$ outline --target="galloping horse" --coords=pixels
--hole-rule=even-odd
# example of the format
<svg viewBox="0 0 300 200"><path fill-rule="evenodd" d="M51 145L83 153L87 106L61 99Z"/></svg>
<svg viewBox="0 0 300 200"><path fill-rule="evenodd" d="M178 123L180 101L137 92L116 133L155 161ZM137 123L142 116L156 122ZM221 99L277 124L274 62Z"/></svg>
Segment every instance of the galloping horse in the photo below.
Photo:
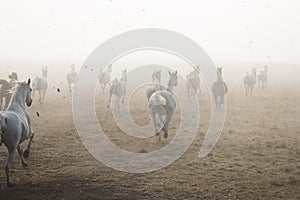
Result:
<svg viewBox="0 0 300 200"><path fill-rule="evenodd" d="M31 106L32 102L31 95L30 80L29 78L27 83L19 83L14 92L12 102L7 110L0 112L0 131L1 137L0 146L3 142L8 150L8 157L5 168L7 180L7 185L11 186L15 185L10 181L10 170L13 158L16 151L17 150L21 159L23 167L27 167L27 164L24 158L28 158L31 145L34 134L32 131L30 118L28 114L25 109L25 102L27 106ZM20 143L30 138L27 148L23 153L20 147Z"/></svg>
<svg viewBox="0 0 300 200"><path fill-rule="evenodd" d="M267 87L268 73L267 75L268 71L268 65L266 65L263 70L261 70L259 74L257 76L258 85L262 87L262 89L265 89Z"/></svg>
<svg viewBox="0 0 300 200"><path fill-rule="evenodd" d="M247 73L247 74L244 78L244 85L246 93L244 94L247 96L252 96L253 90L255 86L256 82L256 74L257 70L258 69L254 68L253 67L252 74Z"/></svg>
<svg viewBox="0 0 300 200"><path fill-rule="evenodd" d="M105 71L102 71L102 72L99 77L99 82L103 91L105 90L107 84L109 85L111 80L112 66L113 65L109 65Z"/></svg>
<svg viewBox="0 0 300 200"><path fill-rule="evenodd" d="M176 101L172 91L174 86L177 86L178 82L178 80L177 71L173 72L169 72L170 77L168 83L168 87L166 90L162 90L154 91L152 90L147 92L148 102L148 106L150 114L150 116L155 128L155 135L159 136L161 129L164 133L164 138L168 138L168 127L170 122L172 118L173 113L176 107ZM159 119L160 119L158 123L156 117L158 115ZM165 120L162 119L163 116L165 116Z"/></svg>
<svg viewBox="0 0 300 200"><path fill-rule="evenodd" d="M161 70L154 70L154 72L152 74L152 81L155 82L161 83Z"/></svg>
<svg viewBox="0 0 300 200"><path fill-rule="evenodd" d="M74 90L75 88L75 84L77 81L77 72L75 70L75 66L73 65L71 65L71 72L68 73L66 77L68 83L68 87L70 92L72 91L72 85L74 85Z"/></svg>
<svg viewBox="0 0 300 200"><path fill-rule="evenodd" d="M186 86L186 91L188 94L188 98L190 98L190 97L193 93L194 91L195 95L198 91L198 88L200 93L201 93L200 82L199 73L195 68L195 70L191 72L191 73L186 76L187 83Z"/></svg>
<svg viewBox="0 0 300 200"><path fill-rule="evenodd" d="M223 103L224 105L224 96L227 94L228 90L227 84L224 81L222 75L222 69L223 68L219 67L217 69L217 80L212 86L212 91L214 95L215 103L217 108L220 108Z"/></svg>
<svg viewBox="0 0 300 200"><path fill-rule="evenodd" d="M120 103L121 99L123 104L124 103L124 99L126 94L127 78L127 70L125 69L123 70L122 71L122 76L120 80L121 81L116 80L113 82L110 88L109 94L109 98L107 108L109 108L111 103L112 96L113 94L116 95L116 102L115 104L119 110L120 108Z"/></svg>
<svg viewBox="0 0 300 200"><path fill-rule="evenodd" d="M39 101L41 105L44 102L45 96L48 86L48 84L46 80L48 72L48 68L46 67L42 67L42 76L37 76L34 81L33 84L33 91L32 95L34 96L36 90L37 91L39 92Z"/></svg>
<svg viewBox="0 0 300 200"><path fill-rule="evenodd" d="M8 76L10 80L8 83L6 80L1 79L0 82L0 87L1 85L0 92L0 110L2 110L2 103L5 98L5 104L3 108L3 110L7 109L9 105L11 98L12 95L10 90L13 88L18 80L18 76L17 73L13 72Z"/></svg>

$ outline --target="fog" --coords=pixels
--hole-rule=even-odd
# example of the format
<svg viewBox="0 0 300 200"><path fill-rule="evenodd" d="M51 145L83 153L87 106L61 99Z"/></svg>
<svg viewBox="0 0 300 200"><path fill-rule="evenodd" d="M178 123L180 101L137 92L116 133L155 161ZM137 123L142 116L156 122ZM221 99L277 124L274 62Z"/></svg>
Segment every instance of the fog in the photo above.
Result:
<svg viewBox="0 0 300 200"><path fill-rule="evenodd" d="M185 35L197 43L204 49L215 64L224 68L224 79L233 86L240 87L244 75L255 67L259 70L265 65L269 65L270 84L292 86L299 85L298 79L300 59L298 55L300 51L300 34L298 13L300 6L299 1L270 1L266 0L246 1L233 0L229 1L191 1L187 2L173 1L138 1L134 0L128 1L109 0L103 1L30 1L23 2L11 1L2 3L0 10L0 29L1 33L0 42L1 46L0 53L0 72L1 78L7 78L8 72L17 71L21 80L41 74L41 66L49 66L49 78L58 82L65 81L66 74L70 69L71 64L75 64L77 72L91 52L109 38L130 30L142 28L160 28L172 30ZM114 63L113 72L113 77L119 77L121 67L130 69L137 66L148 64L157 64L177 68L184 76L191 70L190 66L182 60L166 53L156 52L136 52L122 58ZM93 66L103 68L106 66ZM150 79L150 75L144 75Z"/></svg>

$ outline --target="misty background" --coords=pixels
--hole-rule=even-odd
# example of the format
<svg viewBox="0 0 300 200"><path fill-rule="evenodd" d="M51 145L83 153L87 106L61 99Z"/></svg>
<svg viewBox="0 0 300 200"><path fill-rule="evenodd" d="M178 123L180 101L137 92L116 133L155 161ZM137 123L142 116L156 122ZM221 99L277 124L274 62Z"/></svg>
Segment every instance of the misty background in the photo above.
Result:
<svg viewBox="0 0 300 200"><path fill-rule="evenodd" d="M41 66L48 66L50 80L66 83L66 73L70 71L71 64L75 64L77 72L91 52L103 42L114 36L130 30L141 28L160 28L172 30L185 35L196 42L205 50L216 65L224 68L224 79L232 85L241 87L243 76L254 67L258 67L258 72L267 63L269 67L269 84L274 86L281 85L296 86L300 83L298 79L300 58L298 54L300 50L300 19L299 15L300 5L299 1L256 0L252 1L241 0L219 1L173 1L169 0L163 1L154 0L150 1L140 1L134 0L124 1L118 0L84 1L7 1L1 3L0 12L0 67L0 77L7 79L8 73L14 71L18 72L21 81L41 74ZM121 68L132 68L136 66L148 64L157 64L179 68L182 74L186 74L191 70L190 66L175 56L162 52L146 51L132 53L117 61L113 66L113 77L119 77ZM144 75L151 80L151 75Z"/></svg>

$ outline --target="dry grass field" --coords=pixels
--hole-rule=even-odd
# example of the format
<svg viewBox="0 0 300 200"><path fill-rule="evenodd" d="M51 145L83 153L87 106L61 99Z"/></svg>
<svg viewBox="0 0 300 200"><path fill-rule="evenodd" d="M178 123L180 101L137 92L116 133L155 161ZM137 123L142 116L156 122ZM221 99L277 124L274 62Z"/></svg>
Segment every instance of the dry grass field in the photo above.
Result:
<svg viewBox="0 0 300 200"><path fill-rule="evenodd" d="M158 171L141 174L133 174L117 171L102 164L90 155L82 144L75 128L72 112L72 98L65 86L51 84L44 105L38 105L36 96L34 105L28 109L31 116L36 135L27 168L22 168L19 156L15 157L12 169L12 180L18 185L11 188L6 186L4 167L7 151L3 145L0 149L0 158L2 169L0 175L1 188L0 193L0 199L148 199L300 199L300 148L299 144L300 124L300 92L288 87L279 87L271 86L264 92L258 87L254 92L254 96L250 98L244 97L244 91L242 87L231 87L227 99L227 116L223 132L217 144L209 156L203 159L198 159L198 153L209 123L210 113L210 101L207 91L198 94L201 120L197 136L192 145L184 155L171 165ZM180 113L177 108L170 126L170 137L159 142L157 137L142 140L128 136L117 127L112 118L111 110L106 108L107 92L104 94L99 91L96 100L96 112L103 129L112 142L124 149L134 152L149 152L160 148L168 143L174 135L180 118ZM134 94L130 102L130 112L134 121L140 125L145 125L150 122L147 112L147 104L143 91ZM62 87L61 92L57 92L57 87ZM36 111L40 114L38 118Z"/></svg>

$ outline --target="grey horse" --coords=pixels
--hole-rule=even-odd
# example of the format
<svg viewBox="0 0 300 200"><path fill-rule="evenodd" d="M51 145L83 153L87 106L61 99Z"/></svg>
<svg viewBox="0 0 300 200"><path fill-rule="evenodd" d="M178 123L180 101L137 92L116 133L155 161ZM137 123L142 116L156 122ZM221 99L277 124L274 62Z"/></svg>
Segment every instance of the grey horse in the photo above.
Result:
<svg viewBox="0 0 300 200"><path fill-rule="evenodd" d="M48 68L46 67L42 67L42 76L37 76L33 82L33 89L32 96L34 96L36 90L37 91L39 92L39 101L41 105L44 101L46 93L48 88L48 84L46 80L48 72Z"/></svg>
<svg viewBox="0 0 300 200"><path fill-rule="evenodd" d="M198 91L201 93L200 82L199 73L195 68L195 70L188 74L186 77L187 82L186 87L186 91L188 95L188 98L190 98L190 97L193 93L193 91L196 95Z"/></svg>
<svg viewBox="0 0 300 200"><path fill-rule="evenodd" d="M107 108L109 108L111 103L112 96L115 95L116 97L116 102L115 104L118 109L120 109L120 102L124 103L125 95L126 95L127 77L127 70L126 69L122 70L122 76L119 82L118 80L113 81L113 82L110 88L109 93L109 98Z"/></svg>
<svg viewBox="0 0 300 200"><path fill-rule="evenodd" d="M152 74L152 82L156 82L161 83L161 70L154 70L154 72Z"/></svg>
<svg viewBox="0 0 300 200"><path fill-rule="evenodd" d="M266 65L263 70L261 70L259 74L257 76L258 85L264 89L267 87L268 75L268 65Z"/></svg>
<svg viewBox="0 0 300 200"><path fill-rule="evenodd" d="M220 108L223 103L224 105L224 98L228 91L228 87L227 85L224 81L222 75L222 69L223 68L219 67L217 69L217 80L212 86L212 91L214 96L215 102L217 108Z"/></svg>
<svg viewBox="0 0 300 200"><path fill-rule="evenodd" d="M1 79L0 82L0 87L1 85L0 92L0 110L4 110L7 109L11 100L12 94L10 90L14 87L18 80L18 76L16 72L12 72L8 77L10 78L9 82L5 80ZM2 105L4 100L5 100L5 104L3 105Z"/></svg>
<svg viewBox="0 0 300 200"><path fill-rule="evenodd" d="M253 67L252 74L247 73L247 74L244 78L244 79L245 95L248 96L252 96L253 90L255 86L256 82L256 74L257 70L258 69L254 68Z"/></svg>
<svg viewBox="0 0 300 200"><path fill-rule="evenodd" d="M158 91L153 90L147 91L148 102L148 106L150 114L150 116L155 128L155 135L159 136L159 134L161 129L164 133L164 138L168 138L168 127L170 122L172 118L173 113L176 107L176 101L172 91L174 86L177 86L178 82L178 80L177 71L173 72L169 72L170 77L168 83L168 88L165 89L167 90L156 90ZM156 116L158 115L160 122L157 121ZM163 117L161 116L165 116L165 120L163 122Z"/></svg>
<svg viewBox="0 0 300 200"><path fill-rule="evenodd" d="M17 150L21 159L23 167L27 167L27 164L24 158L28 158L31 145L34 134L32 131L30 118L28 114L25 109L25 105L31 106L32 102L31 95L30 80L29 78L27 83L20 83L15 89L12 102L7 110L7 111L0 112L0 133L1 137L0 146L3 142L8 150L8 157L5 168L7 180L7 185L11 186L15 185L10 181L10 170L13 158L16 151ZM21 149L20 144L29 138L29 142L27 148L23 153Z"/></svg>

